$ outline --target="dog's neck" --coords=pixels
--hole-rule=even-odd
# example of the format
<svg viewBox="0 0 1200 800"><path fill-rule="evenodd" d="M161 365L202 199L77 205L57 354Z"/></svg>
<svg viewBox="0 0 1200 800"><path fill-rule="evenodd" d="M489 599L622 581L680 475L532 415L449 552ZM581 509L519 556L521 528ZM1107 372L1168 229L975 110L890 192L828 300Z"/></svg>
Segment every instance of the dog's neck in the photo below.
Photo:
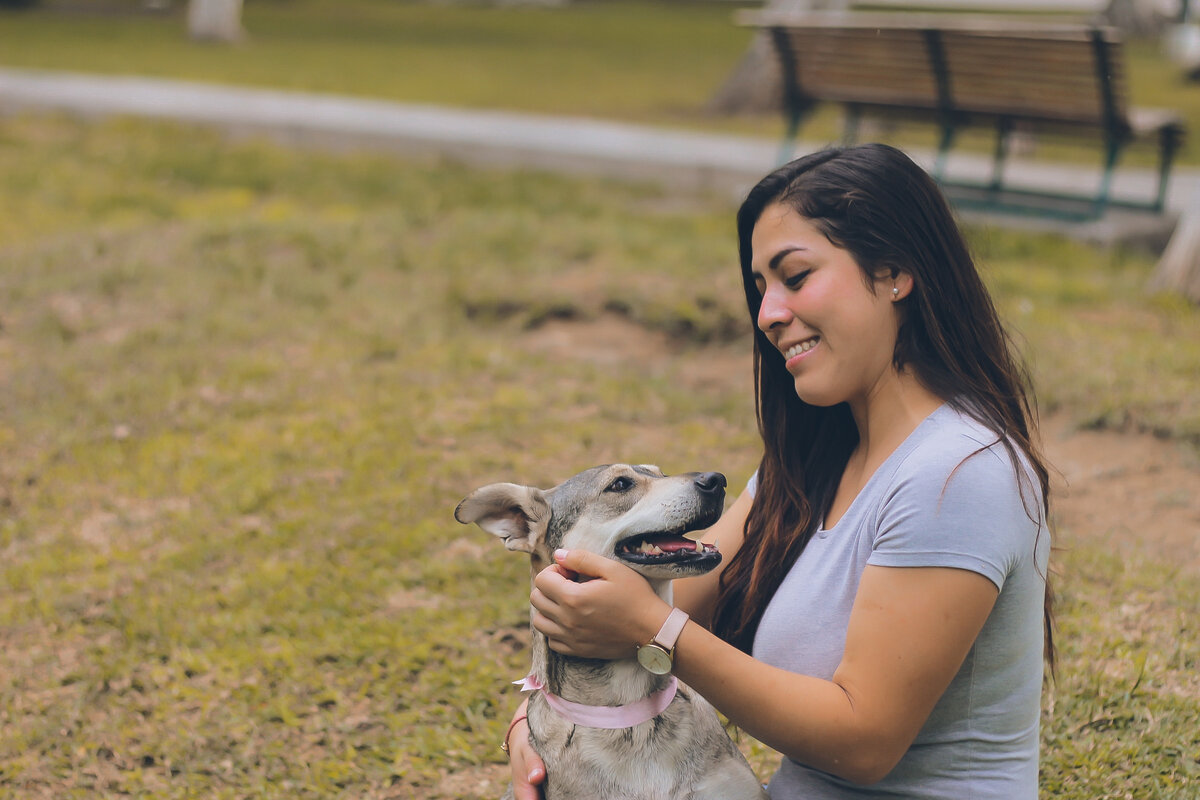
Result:
<svg viewBox="0 0 1200 800"><path fill-rule="evenodd" d="M531 626L532 674L538 678L548 692L572 702L595 706L621 706L641 700L667 687L671 675L656 675L643 668L635 657L616 660L588 659L557 653L550 649L546 637ZM670 581L650 582L659 597L669 604L673 601Z"/></svg>

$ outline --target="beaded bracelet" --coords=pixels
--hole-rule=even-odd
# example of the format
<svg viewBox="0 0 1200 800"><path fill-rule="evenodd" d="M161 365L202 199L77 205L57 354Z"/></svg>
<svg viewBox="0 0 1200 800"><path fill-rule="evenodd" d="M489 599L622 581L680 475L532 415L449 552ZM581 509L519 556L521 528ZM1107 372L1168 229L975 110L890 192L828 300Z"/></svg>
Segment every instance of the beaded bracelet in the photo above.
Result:
<svg viewBox="0 0 1200 800"><path fill-rule="evenodd" d="M522 715L512 721L500 745L500 748L506 755L510 753L508 739L517 724L522 721L527 720L527 715Z"/></svg>

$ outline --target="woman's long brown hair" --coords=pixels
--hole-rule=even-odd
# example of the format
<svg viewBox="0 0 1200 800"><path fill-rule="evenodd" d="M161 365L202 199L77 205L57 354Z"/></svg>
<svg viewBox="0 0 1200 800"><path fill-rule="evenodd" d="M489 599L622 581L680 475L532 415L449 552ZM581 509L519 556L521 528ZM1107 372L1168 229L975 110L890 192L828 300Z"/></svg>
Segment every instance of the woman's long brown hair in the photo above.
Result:
<svg viewBox="0 0 1200 800"><path fill-rule="evenodd" d="M723 638L749 653L763 611L830 508L844 468L859 439L848 406L816 407L801 401L780 354L756 325L761 300L751 269L753 229L764 209L775 202L788 205L857 261L870 288L878 277L906 272L913 276L913 290L901 303L902 318L893 359L896 369L910 370L932 393L991 429L1010 454L1030 519L1039 523L1049 517L1049 471L1034 436L1036 414L1028 372L1017 356L945 199L932 179L903 153L886 145L870 144L822 151L790 162L762 179L750 192L737 213L739 255L748 310L754 330L754 362L757 418L764 449L758 472L758 488L745 525L743 544L722 573L712 629ZM1045 600L1045 654L1053 670L1052 593L1047 573ZM1013 444L1037 477L1039 492L1030 487Z"/></svg>

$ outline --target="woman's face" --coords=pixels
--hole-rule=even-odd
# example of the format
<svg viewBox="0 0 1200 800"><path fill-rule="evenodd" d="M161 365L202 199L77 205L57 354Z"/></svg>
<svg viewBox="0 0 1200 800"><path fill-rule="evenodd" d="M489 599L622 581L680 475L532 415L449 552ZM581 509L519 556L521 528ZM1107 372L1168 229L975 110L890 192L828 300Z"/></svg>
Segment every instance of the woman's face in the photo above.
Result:
<svg viewBox="0 0 1200 800"><path fill-rule="evenodd" d="M892 363L899 322L892 289L895 284L906 295L911 284L908 274L876 280L873 293L864 280L864 273L849 252L833 245L817 228L787 205L773 204L764 209L752 233L752 272L762 299L757 325L784 357L799 397L811 405L828 406L847 401L853 406L871 400L895 374Z"/></svg>

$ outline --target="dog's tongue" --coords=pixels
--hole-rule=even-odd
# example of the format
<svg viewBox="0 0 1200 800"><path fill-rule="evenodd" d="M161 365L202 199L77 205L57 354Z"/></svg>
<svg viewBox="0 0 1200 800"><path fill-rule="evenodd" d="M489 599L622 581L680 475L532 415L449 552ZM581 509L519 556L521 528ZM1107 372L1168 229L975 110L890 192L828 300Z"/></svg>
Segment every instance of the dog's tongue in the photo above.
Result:
<svg viewBox="0 0 1200 800"><path fill-rule="evenodd" d="M656 555L673 555L681 553L699 553L717 550L714 546L701 543L698 537L693 540L684 535L661 534L651 534L639 539L629 541L622 546L622 552L629 554Z"/></svg>
<svg viewBox="0 0 1200 800"><path fill-rule="evenodd" d="M682 538L678 539L664 539L656 540L655 543L663 552L677 552L682 550L695 551L697 548L696 542Z"/></svg>

